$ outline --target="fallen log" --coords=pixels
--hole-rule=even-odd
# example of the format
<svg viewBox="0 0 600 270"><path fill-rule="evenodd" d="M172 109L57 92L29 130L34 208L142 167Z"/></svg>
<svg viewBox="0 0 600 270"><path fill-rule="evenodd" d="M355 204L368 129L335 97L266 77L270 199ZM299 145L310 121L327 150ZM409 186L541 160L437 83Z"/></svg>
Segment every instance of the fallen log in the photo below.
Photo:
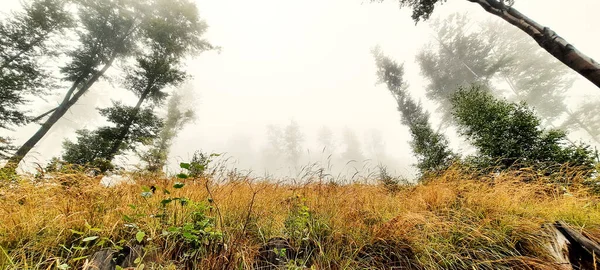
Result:
<svg viewBox="0 0 600 270"><path fill-rule="evenodd" d="M559 239L561 234L568 242L568 259L574 269L600 269L600 261L596 259L600 254L600 245L572 228L563 221L556 221L553 225L559 233L556 239Z"/></svg>

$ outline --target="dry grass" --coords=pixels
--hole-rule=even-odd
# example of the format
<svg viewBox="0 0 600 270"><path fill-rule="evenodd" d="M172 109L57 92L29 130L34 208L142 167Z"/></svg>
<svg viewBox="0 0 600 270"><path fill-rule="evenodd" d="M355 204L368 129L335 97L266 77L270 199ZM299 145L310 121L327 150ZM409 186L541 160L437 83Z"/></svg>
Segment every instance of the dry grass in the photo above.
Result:
<svg viewBox="0 0 600 270"><path fill-rule="evenodd" d="M247 269L253 267L260 247L272 237L287 237L296 247L306 249L310 255L289 263L295 267L312 265L315 269L375 269L397 267L408 269L555 269L544 246L548 242L541 225L563 220L593 236L599 235L600 219L599 198L587 191L576 177L569 179L568 193L561 184L549 184L550 180L527 172L510 172L491 177L473 176L457 170L451 170L442 175L415 186L404 186L392 194L382 186L359 184L340 185L315 183L297 186L233 176L215 183L207 179L185 180L186 186L178 190L172 187L175 180L146 176L135 176L135 183L106 187L99 184L99 179L79 174L62 174L43 182L23 178L19 184L5 184L0 190L0 267L7 269L52 269L60 265L81 268L96 250L137 244L136 233L144 231L144 264L146 268L163 269L187 268L210 269ZM215 227L208 230L223 232L222 241L217 237L198 245L193 245L180 234L169 233L169 227L182 227L204 206L205 221L214 218ZM162 199L187 197L191 202L183 205L174 201L161 208ZM156 192L148 198L141 196L143 186L156 186ZM202 250L190 255L191 249Z"/></svg>

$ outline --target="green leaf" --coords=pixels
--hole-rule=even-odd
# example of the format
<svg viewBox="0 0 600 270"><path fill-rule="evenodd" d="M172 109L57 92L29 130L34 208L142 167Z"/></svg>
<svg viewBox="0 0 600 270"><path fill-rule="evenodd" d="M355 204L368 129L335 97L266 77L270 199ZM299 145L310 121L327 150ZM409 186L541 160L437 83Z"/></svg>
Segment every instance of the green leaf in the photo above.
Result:
<svg viewBox="0 0 600 270"><path fill-rule="evenodd" d="M189 170L190 168L190 163L180 163L180 168Z"/></svg>
<svg viewBox="0 0 600 270"><path fill-rule="evenodd" d="M163 207L168 204L172 202L172 199L165 199L161 201L161 204Z"/></svg>
<svg viewBox="0 0 600 270"><path fill-rule="evenodd" d="M136 236L135 236L137 241L140 243L142 242L146 234L142 231L138 231L136 234Z"/></svg>
<svg viewBox="0 0 600 270"><path fill-rule="evenodd" d="M173 186L173 188L178 189L182 188L184 185L183 183L175 183Z"/></svg>
<svg viewBox="0 0 600 270"><path fill-rule="evenodd" d="M171 194L169 190L165 189L163 189L163 193L167 195Z"/></svg>
<svg viewBox="0 0 600 270"><path fill-rule="evenodd" d="M151 197L152 196L152 192L142 192L141 195L142 197L147 198Z"/></svg>
<svg viewBox="0 0 600 270"><path fill-rule="evenodd" d="M71 229L70 231L74 234L77 234L82 235L85 233Z"/></svg>
<svg viewBox="0 0 600 270"><path fill-rule="evenodd" d="M187 179L189 176L187 174L181 173L179 174L177 174L176 177L182 179Z"/></svg>
<svg viewBox="0 0 600 270"><path fill-rule="evenodd" d="M150 188L146 186L142 186L141 189L142 187L142 191L146 192L150 192L152 190Z"/></svg>
<svg viewBox="0 0 600 270"><path fill-rule="evenodd" d="M99 238L99 236L89 236L91 237L87 237L83 239L82 238L82 242L87 242L95 240Z"/></svg>
<svg viewBox="0 0 600 270"><path fill-rule="evenodd" d="M65 262L64 264L58 265L57 268L61 270L64 270L72 268L67 264Z"/></svg>
<svg viewBox="0 0 600 270"><path fill-rule="evenodd" d="M75 262L86 258L89 256L82 256L80 257L74 258L70 261Z"/></svg>
<svg viewBox="0 0 600 270"><path fill-rule="evenodd" d="M133 219L130 217L126 215L123 215L122 219L127 222L133 222Z"/></svg>

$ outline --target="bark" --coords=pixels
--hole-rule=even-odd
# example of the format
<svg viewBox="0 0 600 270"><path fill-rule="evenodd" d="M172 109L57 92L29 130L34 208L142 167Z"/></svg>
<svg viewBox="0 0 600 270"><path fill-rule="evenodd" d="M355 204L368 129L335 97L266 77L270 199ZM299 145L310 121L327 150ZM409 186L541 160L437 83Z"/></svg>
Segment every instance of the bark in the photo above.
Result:
<svg viewBox="0 0 600 270"><path fill-rule="evenodd" d="M595 61L591 58L578 50L571 44L549 28L541 25L529 18L510 6L506 5L502 2L497 0L466 0L478 4L488 12L497 16L519 28L530 36L543 48L556 58L600 88L600 64Z"/></svg>

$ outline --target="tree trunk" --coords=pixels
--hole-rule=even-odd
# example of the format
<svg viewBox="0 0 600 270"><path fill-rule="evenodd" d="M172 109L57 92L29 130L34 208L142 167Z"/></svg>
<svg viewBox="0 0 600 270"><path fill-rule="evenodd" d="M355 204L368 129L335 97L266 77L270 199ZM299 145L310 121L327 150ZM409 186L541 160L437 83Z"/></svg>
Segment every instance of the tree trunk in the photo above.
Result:
<svg viewBox="0 0 600 270"><path fill-rule="evenodd" d="M8 161L4 168L14 172L17 169L18 165L34 146L47 134L51 128L78 100L106 71L112 64L116 58L114 55L104 66L100 71L95 74L82 85L80 89L76 92L75 91L81 84L81 80L76 80L65 96L65 97L61 103L54 111L49 118L45 121L34 135L22 145L12 157ZM74 92L76 93L71 97Z"/></svg>
<svg viewBox="0 0 600 270"><path fill-rule="evenodd" d="M497 16L519 28L530 36L543 48L556 58L600 88L600 64L595 61L591 58L579 51L571 44L548 28L541 25L524 15L515 9L498 0L467 0L467 1L479 4L488 12Z"/></svg>
<svg viewBox="0 0 600 270"><path fill-rule="evenodd" d="M149 82L149 83L146 87L138 100L138 101L126 124L121 130L114 142L112 146L108 155L108 161L112 161L118 152L121 145L126 139L128 135L129 131L139 112L141 106L148 96L152 87L153 82Z"/></svg>

